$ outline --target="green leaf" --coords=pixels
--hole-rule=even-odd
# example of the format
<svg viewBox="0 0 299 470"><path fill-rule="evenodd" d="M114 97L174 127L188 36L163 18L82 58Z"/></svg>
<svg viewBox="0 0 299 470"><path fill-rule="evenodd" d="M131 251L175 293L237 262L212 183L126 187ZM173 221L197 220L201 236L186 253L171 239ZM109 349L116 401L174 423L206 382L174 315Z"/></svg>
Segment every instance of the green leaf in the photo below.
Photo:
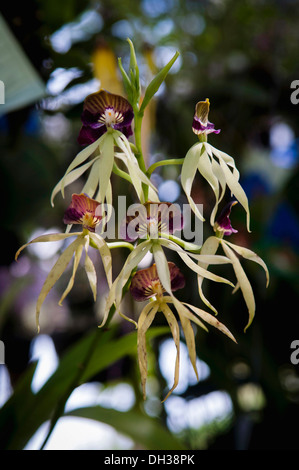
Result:
<svg viewBox="0 0 299 470"><path fill-rule="evenodd" d="M145 415L135 410L124 412L117 411L112 409L106 409L99 406L87 407L74 410L68 413L67 416L74 416L91 419L113 426L116 430L128 436L147 450L181 450L185 449L182 445L158 420Z"/></svg>
<svg viewBox="0 0 299 470"><path fill-rule="evenodd" d="M152 98L159 89L161 85L165 79L170 69L178 57L180 52L176 52L172 59L170 60L168 64L164 67L159 72L153 79L148 86L145 92L145 95L140 108L141 115L144 111L146 107Z"/></svg>
<svg viewBox="0 0 299 470"><path fill-rule="evenodd" d="M5 437L1 442L1 447L6 450L22 450L31 437L45 421L49 420L55 411L69 396L77 386L87 381L95 375L126 355L136 354L137 344L137 332L135 331L119 338L115 338L116 330L112 329L107 330L97 328L88 334L69 349L62 358L57 369L42 388L34 395L30 387L33 375L32 364L24 375L14 393L0 411L0 435ZM168 328L157 327L148 330L148 337L152 338L167 332Z"/></svg>

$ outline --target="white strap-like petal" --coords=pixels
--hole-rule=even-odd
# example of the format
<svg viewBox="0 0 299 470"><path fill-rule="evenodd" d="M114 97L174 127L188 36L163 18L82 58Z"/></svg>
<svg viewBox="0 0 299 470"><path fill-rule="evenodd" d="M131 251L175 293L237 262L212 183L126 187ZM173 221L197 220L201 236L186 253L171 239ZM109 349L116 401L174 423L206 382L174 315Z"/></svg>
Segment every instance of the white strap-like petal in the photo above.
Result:
<svg viewBox="0 0 299 470"><path fill-rule="evenodd" d="M249 319L244 331L249 327L253 320L255 313L255 307L256 309L254 294L251 285L241 264L238 258L233 251L227 244L222 242L222 246L225 253L231 260L236 277L244 298L245 302L247 306L249 315Z"/></svg>
<svg viewBox="0 0 299 470"><path fill-rule="evenodd" d="M51 270L46 279L44 283L38 298L36 308L36 321L39 332L39 317L41 308L44 301L46 297L54 285L59 279L65 270L78 246L82 245L82 237L78 237L72 242L60 256Z"/></svg>
<svg viewBox="0 0 299 470"><path fill-rule="evenodd" d="M161 303L160 307L168 323L173 337L177 352L176 357L175 363L174 380L173 386L171 388L164 399L161 401L163 402L166 400L177 386L179 381L179 377L180 355L180 332L178 323L174 315L169 307L166 303Z"/></svg>
<svg viewBox="0 0 299 470"><path fill-rule="evenodd" d="M146 339L146 332L152 323L159 307L158 303L154 301L147 304L142 311L139 317L137 328L137 344L138 360L141 378L141 381L144 400L146 397L146 390L147 368L147 362Z"/></svg>

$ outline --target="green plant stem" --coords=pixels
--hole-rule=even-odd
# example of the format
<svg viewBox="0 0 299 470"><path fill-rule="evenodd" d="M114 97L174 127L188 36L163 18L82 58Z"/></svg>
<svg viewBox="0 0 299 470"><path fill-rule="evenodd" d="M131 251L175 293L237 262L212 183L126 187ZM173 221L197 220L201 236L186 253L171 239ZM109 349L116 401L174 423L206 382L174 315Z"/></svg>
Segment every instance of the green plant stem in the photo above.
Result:
<svg viewBox="0 0 299 470"><path fill-rule="evenodd" d="M147 172L147 176L150 177L153 172L157 168L161 166L174 165L182 165L184 162L184 158L179 158L181 159L168 159L159 161L154 163L148 168Z"/></svg>
<svg viewBox="0 0 299 470"><path fill-rule="evenodd" d="M117 175L126 180L132 184L132 181L130 175L124 171L119 168L115 162L113 165L113 173Z"/></svg>
<svg viewBox="0 0 299 470"><path fill-rule="evenodd" d="M159 237L171 240L172 241L183 248L185 250L193 253L198 254L201 252L201 246L196 245L192 243L184 241L177 237L173 235L165 233L160 233L161 232L158 233Z"/></svg>
<svg viewBox="0 0 299 470"><path fill-rule="evenodd" d="M134 247L131 243L122 241L123 242L115 242L107 243L107 245L110 249L119 248L127 248L131 251L133 251Z"/></svg>
<svg viewBox="0 0 299 470"><path fill-rule="evenodd" d="M145 163L142 150L141 127L142 126L143 112L140 112L138 104L137 104L133 106L134 114L134 125L135 143L136 149L137 151L135 155L139 164L140 169L142 170L145 175L147 172ZM144 200L147 201L148 199L148 193L149 189L147 185L143 183L142 185L144 196Z"/></svg>

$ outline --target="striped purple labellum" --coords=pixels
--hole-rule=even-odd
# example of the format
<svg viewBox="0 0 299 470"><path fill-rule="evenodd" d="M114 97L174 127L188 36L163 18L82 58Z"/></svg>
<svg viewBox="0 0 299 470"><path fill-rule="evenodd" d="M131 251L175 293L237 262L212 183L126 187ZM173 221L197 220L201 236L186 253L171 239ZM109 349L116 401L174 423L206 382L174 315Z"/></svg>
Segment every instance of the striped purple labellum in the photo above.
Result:
<svg viewBox="0 0 299 470"><path fill-rule="evenodd" d="M153 264L151 267L137 271L135 275L133 276L130 288L130 291L133 297L137 301L144 301L154 296L161 298L165 291L159 279L157 271L156 264ZM185 284L185 279L183 275L177 266L173 262L168 262L171 283L171 287L172 291L184 288Z"/></svg>
<svg viewBox="0 0 299 470"><path fill-rule="evenodd" d="M83 228L88 230L91 232L95 232L95 229L102 219L102 217L99 213L99 209L100 203L97 201L88 197L88 196L82 193L83 194L73 194L71 204L65 212L63 221L67 224L81 224Z"/></svg>
<svg viewBox="0 0 299 470"><path fill-rule="evenodd" d="M104 90L100 91L89 95L85 98L81 118L83 124L78 137L78 141L80 145L91 144L104 134L109 127L121 131L127 138L133 134L131 124L134 117L132 106L130 104L124 97L110 93Z"/></svg>

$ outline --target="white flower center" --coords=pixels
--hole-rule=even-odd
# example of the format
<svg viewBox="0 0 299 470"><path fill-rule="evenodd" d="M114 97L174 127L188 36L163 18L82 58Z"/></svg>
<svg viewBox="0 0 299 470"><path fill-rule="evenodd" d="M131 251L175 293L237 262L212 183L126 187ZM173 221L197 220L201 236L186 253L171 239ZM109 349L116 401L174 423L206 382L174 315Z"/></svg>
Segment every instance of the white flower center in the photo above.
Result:
<svg viewBox="0 0 299 470"><path fill-rule="evenodd" d="M104 113L100 116L99 121L104 123L109 127L113 127L114 124L119 123L123 121L123 114L115 110L111 107L107 107L109 108L106 108Z"/></svg>

